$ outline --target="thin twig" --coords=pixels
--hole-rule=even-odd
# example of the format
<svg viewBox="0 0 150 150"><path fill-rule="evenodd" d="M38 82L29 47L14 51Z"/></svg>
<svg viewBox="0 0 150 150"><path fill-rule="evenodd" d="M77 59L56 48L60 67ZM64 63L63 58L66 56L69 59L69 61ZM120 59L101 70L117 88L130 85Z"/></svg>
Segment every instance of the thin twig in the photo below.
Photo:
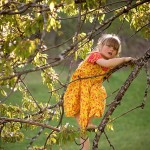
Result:
<svg viewBox="0 0 150 150"><path fill-rule="evenodd" d="M59 131L61 130L59 129L54 127L43 123L35 122L37 121L27 120L15 118L10 118L0 117L0 121L2 122L6 122L4 123L9 122L16 122L25 123L33 125L39 126L50 129L54 131L60 132Z"/></svg>
<svg viewBox="0 0 150 150"><path fill-rule="evenodd" d="M39 109L41 111L42 110L40 106L33 96L32 94L22 79L20 79L20 80L23 84L28 92L32 98L32 99L36 105Z"/></svg>
<svg viewBox="0 0 150 150"><path fill-rule="evenodd" d="M104 134L111 148L112 146L113 150L115 150L114 146L112 145L105 131L104 130Z"/></svg>

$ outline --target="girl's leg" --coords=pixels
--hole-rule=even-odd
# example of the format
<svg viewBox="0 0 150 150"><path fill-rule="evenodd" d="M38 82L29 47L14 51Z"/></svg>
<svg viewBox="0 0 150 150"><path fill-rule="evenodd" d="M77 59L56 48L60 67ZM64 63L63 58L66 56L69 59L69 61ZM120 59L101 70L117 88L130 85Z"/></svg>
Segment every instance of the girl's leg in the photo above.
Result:
<svg viewBox="0 0 150 150"><path fill-rule="evenodd" d="M91 117L88 122L87 129L90 129L88 128L92 129L96 129L98 127L92 123L92 121L93 117Z"/></svg>
<svg viewBox="0 0 150 150"><path fill-rule="evenodd" d="M98 127L92 123L92 121L93 117L91 117L88 122L87 129L90 128L94 128L94 129ZM79 127L80 127L79 120L79 112L75 117L77 121Z"/></svg>
<svg viewBox="0 0 150 150"><path fill-rule="evenodd" d="M75 118L77 122L79 127L80 127L79 122L79 113L75 115Z"/></svg>
<svg viewBox="0 0 150 150"><path fill-rule="evenodd" d="M90 150L90 143L89 138L86 139L80 138L80 141L82 150Z"/></svg>
<svg viewBox="0 0 150 150"><path fill-rule="evenodd" d="M89 138L86 139L80 138L80 142L82 150L90 150L90 143ZM77 121L79 127L80 127L79 120L79 116L80 118L79 112L75 117Z"/></svg>

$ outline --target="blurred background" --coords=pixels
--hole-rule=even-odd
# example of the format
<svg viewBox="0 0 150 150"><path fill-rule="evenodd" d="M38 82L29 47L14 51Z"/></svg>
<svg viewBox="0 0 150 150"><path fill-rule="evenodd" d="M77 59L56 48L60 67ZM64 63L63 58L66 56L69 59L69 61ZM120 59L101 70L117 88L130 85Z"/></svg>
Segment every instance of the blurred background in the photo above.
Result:
<svg viewBox="0 0 150 150"><path fill-rule="evenodd" d="M103 135L100 140L99 144L100 146L99 150L112 150L113 148L111 144L115 147L115 150L150 150L150 95L149 96L150 91L148 89L148 95L147 100L143 99L145 92L147 80L147 76L144 69L142 69L138 76L132 84L126 93L121 103L111 117L113 119L129 111L131 113L128 113L117 119L111 123L112 129L106 129L106 133L109 137L110 143L107 141L107 137ZM94 44L91 49L95 47L98 39L102 34L106 33L110 33L117 34L120 38L122 42L122 51L121 56L129 56L137 58L141 57L144 53L150 46L150 39L143 38L140 32L136 32L135 30L131 29L127 22L121 22L117 19L111 23L111 25L107 29L98 34L93 37ZM77 18L69 19L62 19L68 16L62 14L61 23L62 27L56 31L52 30L50 32L46 32L44 39L44 43L47 47L48 50L43 53L48 54L49 61L53 61L61 53L72 44L72 39L77 29L78 23ZM45 103L50 102L50 104L54 104L58 102L58 100L50 96L50 92L46 85L44 85L39 71L26 74L24 78L24 83L25 83L35 99L40 103ZM109 80L109 82L105 81L104 84L106 88L108 94L107 105L113 100L117 93L113 92L120 88L126 80L134 67L130 67L120 70L113 74ZM4 143L0 138L0 150L25 150L30 143L33 138L38 134L41 128L39 127L34 130L30 129L28 130L22 129L22 131L25 135L25 139L21 142L11 143ZM57 64L54 68L59 77L61 82L64 83L68 82L67 78L68 74L72 74L82 60L82 59L73 60L74 55L67 58L57 66ZM22 105L22 95L19 91L15 91L8 98L5 102L6 104L10 104L18 106ZM79 146L73 141L70 143L68 142L60 146L54 145L52 149L57 150L78 150ZM41 134L32 144L40 146L43 145L50 130L46 129ZM94 26L87 22L82 27L80 32L83 32L87 33L91 31ZM77 128L77 124L74 118L67 118L64 116L63 120L62 125L64 125L68 122ZM91 144L94 138L95 133L89 133ZM100 124L101 118L99 119L95 119L94 123L98 125ZM55 126L57 124L57 120L54 119L50 124ZM140 106L143 102L146 106L142 110ZM105 17L107 18L113 14L109 13L109 15ZM0 99L5 99L1 94ZM65 91L59 90L60 94ZM62 43L66 43L60 46L58 46ZM98 26L99 24L97 21L96 23ZM38 36L38 32L37 35L32 36ZM108 107L106 107L107 112ZM134 108L139 107L138 109ZM26 67L30 67L30 65ZM28 149L32 150L32 148Z"/></svg>

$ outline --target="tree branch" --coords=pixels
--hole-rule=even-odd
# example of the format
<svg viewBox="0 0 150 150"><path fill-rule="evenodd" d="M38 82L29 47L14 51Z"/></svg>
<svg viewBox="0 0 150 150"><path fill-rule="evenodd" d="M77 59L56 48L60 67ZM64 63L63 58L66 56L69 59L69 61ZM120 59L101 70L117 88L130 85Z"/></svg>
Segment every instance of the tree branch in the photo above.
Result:
<svg viewBox="0 0 150 150"><path fill-rule="evenodd" d="M59 129L49 125L37 122L29 120L26 120L14 118L10 118L0 117L0 123L13 122L27 123L27 124L39 126L53 130L59 132L60 130Z"/></svg>
<svg viewBox="0 0 150 150"><path fill-rule="evenodd" d="M146 63L147 63L150 58L150 47L146 52L144 56L139 59L138 59L136 63L137 63L133 70L130 74L128 78L123 85L114 99L114 100L108 109L103 118L99 126L98 125L98 130L99 130L95 136L93 143L93 150L98 150L98 141L99 141L101 136L104 131L105 127L109 120L109 116L111 116L115 110L116 108L120 103L122 99L122 98L132 82L137 76L141 69L145 64Z"/></svg>

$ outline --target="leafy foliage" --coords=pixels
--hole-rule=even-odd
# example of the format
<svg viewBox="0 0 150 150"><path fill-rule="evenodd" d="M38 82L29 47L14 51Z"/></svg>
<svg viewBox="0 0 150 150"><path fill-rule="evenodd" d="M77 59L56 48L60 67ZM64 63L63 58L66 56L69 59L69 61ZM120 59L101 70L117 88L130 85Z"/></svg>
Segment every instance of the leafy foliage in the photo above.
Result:
<svg viewBox="0 0 150 150"><path fill-rule="evenodd" d="M149 19L150 19L149 15L150 11L149 13L150 4L149 3L145 3L145 4L138 6L130 11L130 12L121 16L120 15L120 19L126 18L125 19L126 21L130 23L130 27L136 30L136 31L140 31L141 29L141 34L143 34L147 39L149 36L150 31L148 26L149 24ZM137 1L136 3L140 2L141 1Z"/></svg>
<svg viewBox="0 0 150 150"><path fill-rule="evenodd" d="M150 37L149 20L149 10L150 4L146 1L142 1L142 0L126 2L118 1L113 2L104 0L88 0L81 2L82 1L66 0L37 0L33 1L29 0L25 0L11 1L1 0L0 5L0 83L0 94L1 98L0 103L0 119L1 139L5 142L18 142L24 140L24 134L21 129L34 129L40 126L43 128L49 128L52 120L58 123L57 128L50 128L55 132L49 133L45 132L47 139L45 145L60 144L68 141L72 141L79 136L79 132L75 132L74 127L69 126L67 127L63 126L60 130L58 129L61 125L63 114L62 100L66 85L67 84L61 82L59 74L56 73L54 66L58 65L67 58L84 59L89 52L90 52L93 45L93 39L99 34L105 31L115 19L119 18L122 22L124 18L130 25L130 27L141 33L146 38ZM39 71L44 85L47 85L47 90L50 94L50 98L46 102L40 102L34 97L25 81L26 79L26 75L32 72L36 72ZM65 20L66 27L68 19L72 19L77 25L76 29L70 39L65 39L64 32L62 25ZM63 37L58 46L54 44L52 48L47 47L44 41L47 34L52 32L54 31L58 38ZM21 93L22 97L20 97L21 104L20 106L7 103L7 99L16 91ZM61 49L61 54L55 57L50 55L50 50L53 48ZM87 24L92 28L88 31L84 28ZM108 128L112 130L112 125L108 123ZM33 149L41 149L34 145ZM65 49L66 45L70 47ZM46 147L41 146L43 150ZM7 120L8 118L13 120Z"/></svg>
<svg viewBox="0 0 150 150"><path fill-rule="evenodd" d="M51 134L49 139L48 140L47 144L50 145L56 144L60 145L65 144L68 142L73 142L75 139L80 137L80 131L76 128L73 126L69 125L69 123L66 123L66 125L62 126L59 133L56 132L55 134L55 132Z"/></svg>
<svg viewBox="0 0 150 150"><path fill-rule="evenodd" d="M78 45L78 49L75 53L75 59L76 61L78 57L82 59L86 59L85 58L90 51L89 47L92 47L93 43L92 39L89 43L86 38L85 40L81 41ZM74 37L73 39L74 43L76 38L79 42L82 38L86 37L86 34L84 33L80 33L82 34L78 34L78 37Z"/></svg>

